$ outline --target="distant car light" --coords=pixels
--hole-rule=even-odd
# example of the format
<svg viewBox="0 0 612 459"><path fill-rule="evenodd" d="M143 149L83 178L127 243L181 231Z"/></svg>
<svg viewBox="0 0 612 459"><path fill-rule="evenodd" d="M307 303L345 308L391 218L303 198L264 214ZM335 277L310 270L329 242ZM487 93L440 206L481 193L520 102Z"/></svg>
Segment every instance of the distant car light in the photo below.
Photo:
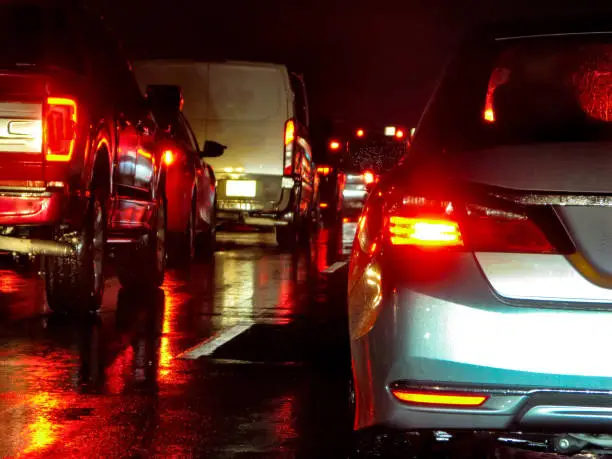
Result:
<svg viewBox="0 0 612 459"><path fill-rule="evenodd" d="M282 183L281 185L283 189L292 189L294 185L295 182L293 178L291 177L283 177L282 179Z"/></svg>
<svg viewBox="0 0 612 459"><path fill-rule="evenodd" d="M363 179L366 185L367 185L371 184L375 182L377 178L376 174L370 171L367 171L363 173Z"/></svg>
<svg viewBox="0 0 612 459"><path fill-rule="evenodd" d="M164 151L162 156L163 160L164 163L168 166L174 163L175 159L174 151L170 150L165 150L167 151Z"/></svg>
<svg viewBox="0 0 612 459"><path fill-rule="evenodd" d="M356 133L357 137L364 137L365 133L363 129L358 129Z"/></svg>
<svg viewBox="0 0 612 459"><path fill-rule="evenodd" d="M396 132L396 127L394 126L389 126L385 127L385 132L384 130L385 135L390 137L395 136Z"/></svg>
<svg viewBox="0 0 612 459"><path fill-rule="evenodd" d="M404 136L404 131L400 130L396 130L395 137L399 139L402 139Z"/></svg>
<svg viewBox="0 0 612 459"><path fill-rule="evenodd" d="M329 145L329 148L333 151L339 150L340 148L340 143L337 141L331 141Z"/></svg>
<svg viewBox="0 0 612 459"><path fill-rule="evenodd" d="M317 173L320 175L325 176L329 175L332 171L333 170L331 167L327 166L321 166L317 167Z"/></svg>

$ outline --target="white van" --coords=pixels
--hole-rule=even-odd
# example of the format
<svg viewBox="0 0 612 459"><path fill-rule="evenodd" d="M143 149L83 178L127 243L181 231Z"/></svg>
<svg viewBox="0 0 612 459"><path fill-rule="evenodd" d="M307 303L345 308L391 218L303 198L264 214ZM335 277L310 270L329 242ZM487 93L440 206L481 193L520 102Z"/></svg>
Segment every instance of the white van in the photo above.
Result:
<svg viewBox="0 0 612 459"><path fill-rule="evenodd" d="M306 223L316 214L314 201L315 175L308 131L309 120L307 98L302 78L289 72L284 65L243 62L204 62L169 60L136 61L132 67L143 92L150 84L163 84L178 85L183 89L185 113L201 146L207 140L213 140L228 147L222 157L209 159L217 178L217 221L236 221L251 225L276 226L277 240L281 246L293 247L300 233L299 229L310 227Z"/></svg>

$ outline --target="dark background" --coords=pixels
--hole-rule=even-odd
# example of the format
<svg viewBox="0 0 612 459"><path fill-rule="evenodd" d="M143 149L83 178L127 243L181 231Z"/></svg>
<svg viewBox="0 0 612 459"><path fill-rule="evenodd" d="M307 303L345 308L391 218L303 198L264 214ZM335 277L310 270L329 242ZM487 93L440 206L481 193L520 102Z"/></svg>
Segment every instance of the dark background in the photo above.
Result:
<svg viewBox="0 0 612 459"><path fill-rule="evenodd" d="M388 123L411 125L416 123L453 46L471 24L493 20L605 10L612 11L612 2L608 1L496 0L443 0L409 1L385 0L361 2L313 0L309 2L286 0L222 0L218 1L174 0L92 0L120 38L130 58L173 58L262 60L284 63L305 74L311 103L312 118L316 121L325 118L340 122L362 125Z"/></svg>

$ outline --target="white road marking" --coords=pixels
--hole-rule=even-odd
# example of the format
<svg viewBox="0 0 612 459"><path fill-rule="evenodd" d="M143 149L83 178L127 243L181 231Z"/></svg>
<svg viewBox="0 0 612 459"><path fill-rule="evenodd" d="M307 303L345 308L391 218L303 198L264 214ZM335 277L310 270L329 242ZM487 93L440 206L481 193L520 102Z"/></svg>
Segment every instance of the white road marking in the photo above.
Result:
<svg viewBox="0 0 612 459"><path fill-rule="evenodd" d="M331 274L344 267L349 262L345 261L339 261L324 269L322 272L326 274Z"/></svg>
<svg viewBox="0 0 612 459"><path fill-rule="evenodd" d="M253 326L254 322L249 322L247 323L239 324L223 330L210 338L189 349L177 356L177 358L184 359L197 359L203 356L210 356L220 347L226 344L241 334L245 332Z"/></svg>

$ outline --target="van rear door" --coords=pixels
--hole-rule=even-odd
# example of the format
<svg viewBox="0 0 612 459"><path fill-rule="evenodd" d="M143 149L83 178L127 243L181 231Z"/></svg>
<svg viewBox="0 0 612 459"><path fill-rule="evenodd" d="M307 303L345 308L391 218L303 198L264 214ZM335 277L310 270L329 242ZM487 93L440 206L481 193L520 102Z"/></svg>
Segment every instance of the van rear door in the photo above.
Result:
<svg viewBox="0 0 612 459"><path fill-rule="evenodd" d="M228 147L223 156L211 159L210 164L218 171L241 168L248 174L283 176L284 135L285 123L290 116L289 108L292 100L290 96L289 78L285 68L277 65L240 63L211 63L209 69L209 106L207 117L206 138L217 141Z"/></svg>

